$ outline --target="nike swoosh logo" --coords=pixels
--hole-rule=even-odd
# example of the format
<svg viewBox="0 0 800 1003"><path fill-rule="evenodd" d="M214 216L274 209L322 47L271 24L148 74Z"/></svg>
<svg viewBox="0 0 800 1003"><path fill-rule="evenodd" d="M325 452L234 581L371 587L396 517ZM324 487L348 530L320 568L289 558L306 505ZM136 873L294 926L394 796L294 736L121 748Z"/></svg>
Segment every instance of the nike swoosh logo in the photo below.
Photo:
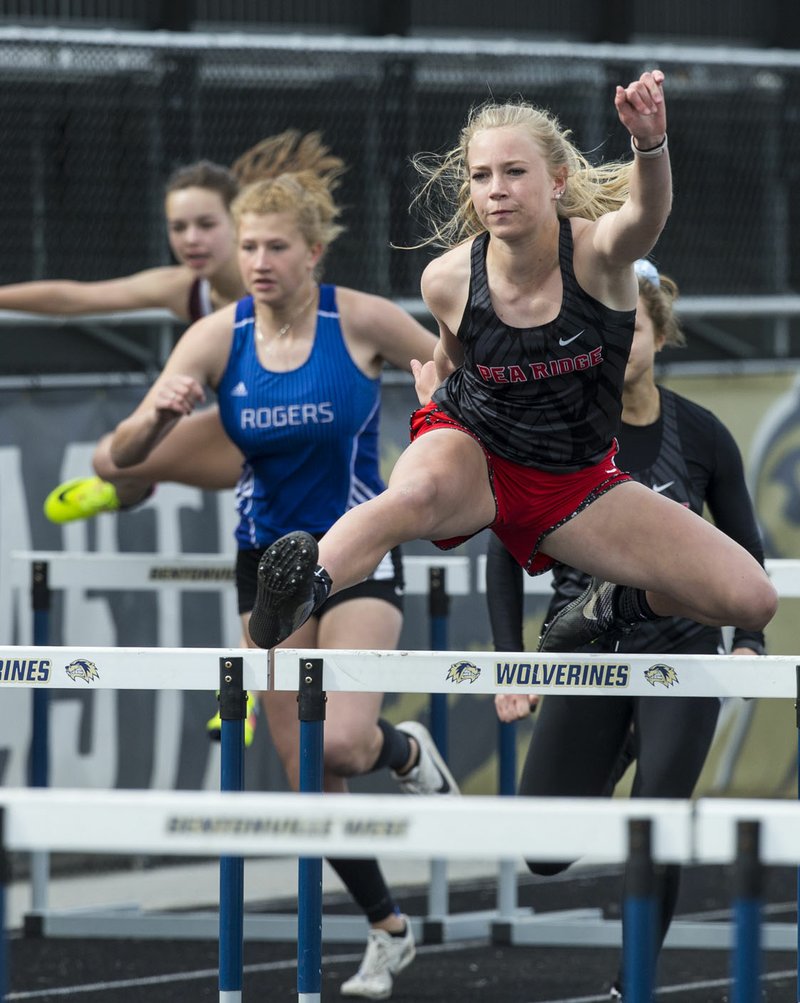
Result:
<svg viewBox="0 0 800 1003"><path fill-rule="evenodd" d="M663 484L657 485L652 485L652 489L657 493L661 493L674 485L674 481L670 481Z"/></svg>
<svg viewBox="0 0 800 1003"><path fill-rule="evenodd" d="M581 336L585 330L584 328L575 335L569 338L559 338L559 346L564 347Z"/></svg>

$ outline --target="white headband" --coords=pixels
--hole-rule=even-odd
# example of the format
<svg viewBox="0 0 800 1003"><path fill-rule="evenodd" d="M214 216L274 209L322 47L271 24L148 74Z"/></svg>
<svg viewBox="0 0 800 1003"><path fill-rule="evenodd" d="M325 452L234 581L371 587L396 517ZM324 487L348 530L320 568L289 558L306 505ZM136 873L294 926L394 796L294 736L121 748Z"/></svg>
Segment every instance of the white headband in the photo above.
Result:
<svg viewBox="0 0 800 1003"><path fill-rule="evenodd" d="M634 262L634 268L636 277L648 281L657 288L660 287L660 278L658 270L652 262L647 259L639 259Z"/></svg>

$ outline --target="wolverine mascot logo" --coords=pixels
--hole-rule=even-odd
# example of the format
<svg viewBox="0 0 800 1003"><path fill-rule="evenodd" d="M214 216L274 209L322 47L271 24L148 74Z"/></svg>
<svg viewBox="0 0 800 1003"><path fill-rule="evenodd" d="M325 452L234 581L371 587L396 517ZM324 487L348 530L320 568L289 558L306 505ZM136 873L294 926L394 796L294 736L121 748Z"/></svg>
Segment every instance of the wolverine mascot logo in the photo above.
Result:
<svg viewBox="0 0 800 1003"><path fill-rule="evenodd" d="M446 676L446 680L461 683L467 681L471 684L478 679L481 673L481 669L468 661L459 661L450 666Z"/></svg>
<svg viewBox="0 0 800 1003"><path fill-rule="evenodd" d="M678 683L678 678L675 669L663 663L659 663L652 666L645 671L645 678L654 688L658 683L667 688Z"/></svg>
<svg viewBox="0 0 800 1003"><path fill-rule="evenodd" d="M81 679L87 683L87 684L99 678L99 673L95 664L87 659L76 659L65 667L66 674L74 681Z"/></svg>

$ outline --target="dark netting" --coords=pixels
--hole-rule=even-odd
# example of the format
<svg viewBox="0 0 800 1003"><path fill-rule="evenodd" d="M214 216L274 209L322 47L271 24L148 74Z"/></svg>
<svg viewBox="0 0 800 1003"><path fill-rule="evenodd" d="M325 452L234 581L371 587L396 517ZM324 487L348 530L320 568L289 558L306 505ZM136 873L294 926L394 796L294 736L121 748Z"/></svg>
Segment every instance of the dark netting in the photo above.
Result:
<svg viewBox="0 0 800 1003"><path fill-rule="evenodd" d="M227 164L261 138L289 127L322 130L327 143L350 164L339 194L347 228L329 262L327 279L396 298L418 298L420 272L432 250L402 251L391 246L413 244L423 231L409 209L415 177L408 160L414 152L451 147L471 103L520 96L553 110L573 132L577 144L594 158L630 157L628 142L613 109L613 85L630 81L651 65L629 57L623 47L606 47L604 59L588 49L501 43L368 42L213 35L99 35L95 34L0 33L0 127L4 184L0 188L0 283L43 277L107 278L169 261L162 216L163 182L174 168L203 157ZM667 75L670 145L675 174L676 206L655 254L660 266L678 279L683 294L737 296L787 293L800 287L800 228L796 227L800 96L800 61L728 62L700 48L691 58L659 60Z"/></svg>

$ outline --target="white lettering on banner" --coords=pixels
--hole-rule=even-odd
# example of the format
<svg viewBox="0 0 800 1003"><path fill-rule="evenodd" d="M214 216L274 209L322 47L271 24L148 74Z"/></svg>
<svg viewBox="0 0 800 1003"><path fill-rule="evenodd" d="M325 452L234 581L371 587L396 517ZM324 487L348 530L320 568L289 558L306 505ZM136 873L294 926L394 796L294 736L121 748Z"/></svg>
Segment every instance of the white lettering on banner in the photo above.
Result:
<svg viewBox="0 0 800 1003"><path fill-rule="evenodd" d="M241 409L240 425L241 429L252 429L275 428L313 424L327 424L333 422L335 417L332 402L320 402L319 404L311 403L298 404L285 406L281 405L271 407L245 408Z"/></svg>

